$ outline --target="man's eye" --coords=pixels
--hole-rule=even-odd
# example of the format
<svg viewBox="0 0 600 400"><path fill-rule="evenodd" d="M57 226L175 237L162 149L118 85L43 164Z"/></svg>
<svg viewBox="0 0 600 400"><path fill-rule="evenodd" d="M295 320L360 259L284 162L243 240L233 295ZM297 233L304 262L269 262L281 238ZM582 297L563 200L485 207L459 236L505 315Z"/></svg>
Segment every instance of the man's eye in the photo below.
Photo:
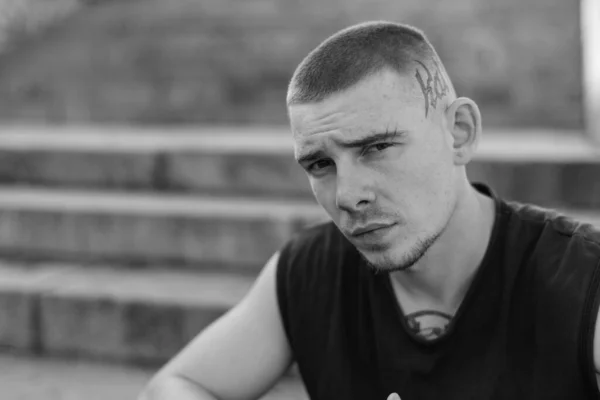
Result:
<svg viewBox="0 0 600 400"><path fill-rule="evenodd" d="M394 145L392 143L388 143L382 142L384 143L377 143L369 146L364 149L363 154L365 153L374 152L380 152Z"/></svg>
<svg viewBox="0 0 600 400"><path fill-rule="evenodd" d="M317 172L331 165L331 162L328 160L320 160L318 161L313 163L308 167L308 171L311 172Z"/></svg>

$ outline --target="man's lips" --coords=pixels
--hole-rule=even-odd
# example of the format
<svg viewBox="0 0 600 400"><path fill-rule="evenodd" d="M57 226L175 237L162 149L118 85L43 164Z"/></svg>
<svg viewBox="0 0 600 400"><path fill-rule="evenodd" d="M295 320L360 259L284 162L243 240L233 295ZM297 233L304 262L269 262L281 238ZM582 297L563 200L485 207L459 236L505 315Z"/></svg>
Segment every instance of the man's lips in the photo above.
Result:
<svg viewBox="0 0 600 400"><path fill-rule="evenodd" d="M350 231L350 236L354 237L358 237L365 234L376 231L377 230L390 227L394 225L394 223L370 223L370 224L359 226Z"/></svg>

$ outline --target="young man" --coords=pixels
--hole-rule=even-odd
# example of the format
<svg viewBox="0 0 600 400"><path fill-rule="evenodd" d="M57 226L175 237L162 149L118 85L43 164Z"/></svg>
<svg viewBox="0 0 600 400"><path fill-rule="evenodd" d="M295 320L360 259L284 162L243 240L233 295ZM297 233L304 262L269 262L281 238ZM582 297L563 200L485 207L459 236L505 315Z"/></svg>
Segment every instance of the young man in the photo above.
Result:
<svg viewBox="0 0 600 400"><path fill-rule="evenodd" d="M403 399L597 399L596 373L600 365L600 335L596 333L600 276L600 231L544 209L503 201L483 184L470 184L465 171L481 137L481 115L474 101L458 96L435 50L420 31L408 26L385 22L372 22L349 27L326 40L306 57L291 79L287 101L297 160L306 171L316 198L332 221L305 230L287 243L268 262L246 299L204 331L155 376L143 399L255 399L271 387L292 362L296 362L311 399L386 399L397 393Z"/></svg>

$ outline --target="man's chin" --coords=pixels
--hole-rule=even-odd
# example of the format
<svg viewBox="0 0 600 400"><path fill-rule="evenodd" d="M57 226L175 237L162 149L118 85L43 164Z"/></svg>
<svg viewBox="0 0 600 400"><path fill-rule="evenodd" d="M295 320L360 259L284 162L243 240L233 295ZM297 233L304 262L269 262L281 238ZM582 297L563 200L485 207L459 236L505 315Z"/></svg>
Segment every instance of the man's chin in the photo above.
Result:
<svg viewBox="0 0 600 400"><path fill-rule="evenodd" d="M374 260L370 261L365 258L366 262L370 269L376 273L388 273L400 271L408 271L417 263L415 262L405 263L401 262L395 263L388 260Z"/></svg>
<svg viewBox="0 0 600 400"><path fill-rule="evenodd" d="M412 247L404 248L395 248L391 246L372 247L367 249L358 249L364 259L371 269L377 272L386 273L398 271L410 271L424 255L434 240L416 242Z"/></svg>
<svg viewBox="0 0 600 400"><path fill-rule="evenodd" d="M403 263L401 262L401 258L393 255L389 248L384 249L382 250L369 248L371 249L359 249L360 254L369 268L376 272L386 272L395 271L403 267Z"/></svg>

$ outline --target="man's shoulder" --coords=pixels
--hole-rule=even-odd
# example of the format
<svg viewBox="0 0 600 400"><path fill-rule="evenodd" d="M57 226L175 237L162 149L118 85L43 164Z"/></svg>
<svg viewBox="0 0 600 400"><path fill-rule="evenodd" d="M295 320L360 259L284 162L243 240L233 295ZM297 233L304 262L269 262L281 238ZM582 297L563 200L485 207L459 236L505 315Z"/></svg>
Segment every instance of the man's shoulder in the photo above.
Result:
<svg viewBox="0 0 600 400"><path fill-rule="evenodd" d="M553 209L529 203L524 203L513 201L506 201L505 204L508 211L517 222L523 226L539 230L544 233L549 238L560 242L577 241L581 241L589 243L591 247L596 248L600 257L600 223L596 222L584 217L566 213Z"/></svg>

